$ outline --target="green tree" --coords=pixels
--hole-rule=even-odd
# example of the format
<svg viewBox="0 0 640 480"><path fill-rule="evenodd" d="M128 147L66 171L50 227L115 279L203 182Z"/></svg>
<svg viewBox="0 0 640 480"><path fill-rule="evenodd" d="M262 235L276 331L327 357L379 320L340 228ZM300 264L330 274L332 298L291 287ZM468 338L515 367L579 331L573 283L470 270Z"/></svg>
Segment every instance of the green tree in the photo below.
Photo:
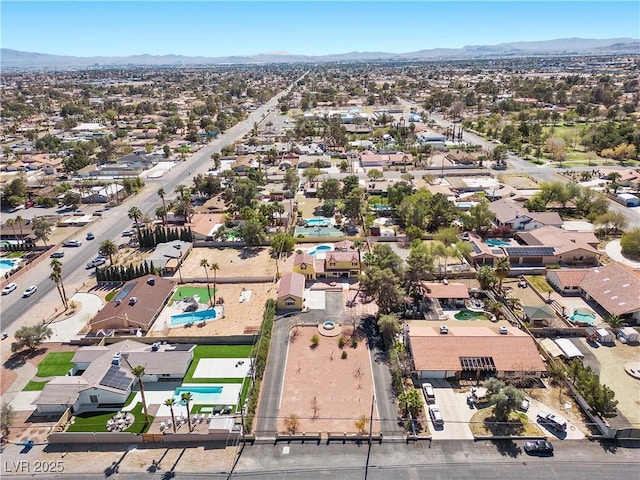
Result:
<svg viewBox="0 0 640 480"><path fill-rule="evenodd" d="M145 428L149 423L149 417L147 404L145 394L143 378L145 374L145 367L141 365L137 365L131 369L132 374L137 378L142 400L145 423L144 421Z"/></svg>
<svg viewBox="0 0 640 480"><path fill-rule="evenodd" d="M185 403L186 407L187 419L188 420L189 432L193 431L192 430L192 426L190 416L190 402L193 401L193 396L191 392L183 392L181 395L181 401Z"/></svg>
<svg viewBox="0 0 640 480"><path fill-rule="evenodd" d="M200 266L204 268L205 273L206 277L206 281L208 294L211 308L214 308L213 297L212 299L211 293L210 286L209 282L208 269L211 266L206 258L202 258L199 263Z"/></svg>
<svg viewBox="0 0 640 480"><path fill-rule="evenodd" d="M487 290L493 287L498 281L498 279L493 270L490 266L482 266L477 270L476 275L476 279L479 283L482 290Z"/></svg>
<svg viewBox="0 0 640 480"><path fill-rule="evenodd" d="M32 224L32 229L33 233L37 240L41 240L47 248L47 242L49 238L52 228L48 221L43 217L34 217Z"/></svg>
<svg viewBox="0 0 640 480"><path fill-rule="evenodd" d="M176 433L176 424L174 412L174 409L173 409L176 404L176 400L172 397L167 399L162 403L166 406L170 408L170 412L172 421L173 432Z"/></svg>
<svg viewBox="0 0 640 480"><path fill-rule="evenodd" d="M491 401L493 404L494 415L497 421L502 422L507 422L511 413L519 407L524 399L524 394L519 390L513 386L505 386L499 391L491 396Z"/></svg>
<svg viewBox="0 0 640 480"><path fill-rule="evenodd" d="M16 413L11 405L7 403L3 403L0 408L0 431L4 440L7 438L9 434L14 421L15 421Z"/></svg>
<svg viewBox="0 0 640 480"><path fill-rule="evenodd" d="M295 238L283 232L278 232L274 237L271 243L272 252L274 256L281 253L285 253L290 254L293 250L295 246L296 242Z"/></svg>
<svg viewBox="0 0 640 480"><path fill-rule="evenodd" d="M61 288L61 273L54 268L50 274L49 279L55 283L63 305L65 312L68 308L67 299Z"/></svg>
<svg viewBox="0 0 640 480"><path fill-rule="evenodd" d="M14 335L16 341L11 344L11 351L16 352L21 350L26 347L32 352L44 342L52 336L53 332L49 326L44 324L38 324L31 326L24 326L17 330Z"/></svg>
<svg viewBox="0 0 640 480"><path fill-rule="evenodd" d="M636 259L640 258L640 228L635 228L622 235L620 242L622 249L621 251L624 256L628 258Z"/></svg>
<svg viewBox="0 0 640 480"><path fill-rule="evenodd" d="M341 182L337 179L333 179L331 178L326 180L322 183L318 189L317 194L318 198L325 200L335 200L341 197Z"/></svg>
<svg viewBox="0 0 640 480"><path fill-rule="evenodd" d="M216 303L217 283L217 272L220 268L218 264L214 262L210 265L210 269L213 271L214 275L214 293L213 298L214 304Z"/></svg>
<svg viewBox="0 0 640 480"><path fill-rule="evenodd" d="M502 285L503 281L509 274L511 269L509 259L505 257L500 257L496 262L494 266L494 272L499 281L498 287L498 291L502 293Z"/></svg>
<svg viewBox="0 0 640 480"><path fill-rule="evenodd" d="M397 315L393 314L384 314L379 316L377 323L378 328L382 337L386 348L390 349L393 344L394 340L396 334L400 332L400 326Z"/></svg>
<svg viewBox="0 0 640 480"><path fill-rule="evenodd" d="M304 169L302 174L304 178L305 177L310 181L314 181L316 178L322 174L322 172L320 169L313 167L309 167Z"/></svg>
<svg viewBox="0 0 640 480"><path fill-rule="evenodd" d="M383 172L378 169L373 168L375 169L372 169L367 172L367 176L370 180L375 182L376 181L383 177Z"/></svg>
<svg viewBox="0 0 640 480"><path fill-rule="evenodd" d="M400 405L404 410L405 414L409 414L414 418L419 416L423 409L422 394L420 390L413 388L409 388L398 396L398 401Z"/></svg>
<svg viewBox="0 0 640 480"><path fill-rule="evenodd" d="M491 228L495 215L489 208L489 202L483 201L470 208L469 213L462 213L460 216L462 222L465 230L474 231L479 234Z"/></svg>
<svg viewBox="0 0 640 480"><path fill-rule="evenodd" d="M400 310L404 302L404 294L400 286L400 281L390 268L384 269L374 265L363 272L360 278L360 282L361 288L365 295L371 297L375 298L380 311L385 314Z"/></svg>
<svg viewBox="0 0 640 480"><path fill-rule="evenodd" d="M100 245L99 250L100 255L104 255L108 256L110 261L110 265L113 265L113 255L116 255L118 252L118 247L113 241L109 239L104 239L106 240L101 241Z"/></svg>
<svg viewBox="0 0 640 480"><path fill-rule="evenodd" d="M142 218L142 213L140 209L135 206L129 208L127 215L129 219L133 220L136 226L137 234L138 241L141 241L142 238L139 220Z"/></svg>
<svg viewBox="0 0 640 480"><path fill-rule="evenodd" d="M162 187L157 190L157 194L160 198L162 203L163 210L163 214L162 219L163 223L166 227L167 222L166 215L167 210L165 202L165 196L166 194L164 188L163 189Z"/></svg>
<svg viewBox="0 0 640 480"><path fill-rule="evenodd" d="M62 201L64 205L70 206L74 208L74 209L77 208L81 201L81 196L80 194L76 192L69 191L65 193L65 194Z"/></svg>
<svg viewBox="0 0 640 480"><path fill-rule="evenodd" d="M410 252L406 260L407 265L408 267L406 273L408 281L414 284L425 278L428 274L433 273L435 268L433 251L422 241L416 241L411 244Z"/></svg>
<svg viewBox="0 0 640 480"><path fill-rule="evenodd" d="M604 229L605 235L610 235L611 233L620 232L624 231L627 227L629 222L625 215L621 212L610 211L599 216L594 220L595 225L600 226Z"/></svg>
<svg viewBox="0 0 640 480"><path fill-rule="evenodd" d="M256 246L264 244L266 240L266 235L264 226L258 219L250 218L243 223L237 230L238 237L248 245L251 246Z"/></svg>

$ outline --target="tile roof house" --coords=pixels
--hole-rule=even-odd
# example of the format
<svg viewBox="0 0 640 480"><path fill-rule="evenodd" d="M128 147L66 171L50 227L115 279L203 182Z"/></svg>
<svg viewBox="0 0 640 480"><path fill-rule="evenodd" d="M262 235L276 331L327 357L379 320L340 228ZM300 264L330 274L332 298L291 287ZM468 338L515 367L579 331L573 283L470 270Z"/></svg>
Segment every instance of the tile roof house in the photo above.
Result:
<svg viewBox="0 0 640 480"><path fill-rule="evenodd" d="M464 307L465 303L465 300L469 299L469 291L467 285L456 283L450 283L446 284L442 283L432 283L422 282L423 295L427 298L436 299L445 307Z"/></svg>
<svg viewBox="0 0 640 480"><path fill-rule="evenodd" d="M408 347L412 356L415 369L418 373L419 378L444 378L451 377L476 379L478 374L482 377L492 375L504 378L525 377L540 377L547 370L531 337L517 328L509 327L506 334L501 334L491 327L460 327L450 326L445 334L432 327L411 327L407 334Z"/></svg>
<svg viewBox="0 0 640 480"><path fill-rule="evenodd" d="M554 263L577 265L593 265L597 264L599 255L597 248L598 240L592 232L579 232L569 231L552 226L546 226L533 231L516 233L516 235L526 246L535 247L553 247L553 253L556 258Z"/></svg>
<svg viewBox="0 0 640 480"><path fill-rule="evenodd" d="M185 376L193 357L194 344L162 345L158 344L150 345L130 340L127 340L104 346L81 347L72 358L73 366L68 375L54 378L46 384L38 397L33 403L40 414L62 413L69 407L74 414L97 409L102 405L123 405L136 385L136 379L132 372L133 367L140 365L145 367L144 383L156 382L161 379L178 381Z"/></svg>
<svg viewBox="0 0 640 480"><path fill-rule="evenodd" d="M134 333L139 329L143 332L148 331L153 322L168 301L176 283L171 280L151 275L147 275L128 282L124 285L115 297L103 307L89 323L91 332L100 333L107 335L115 331Z"/></svg>
<svg viewBox="0 0 640 480"><path fill-rule="evenodd" d="M579 294L605 316L610 315L617 315L632 323L640 324L640 272L632 270L616 262L590 270L580 283Z"/></svg>
<svg viewBox="0 0 640 480"><path fill-rule="evenodd" d="M579 288L584 278L590 270L586 269L563 269L555 270L551 269L546 271L546 278L549 284L556 290L564 295L579 295Z"/></svg>
<svg viewBox="0 0 640 480"><path fill-rule="evenodd" d="M294 258L293 271L297 273L302 274L308 280L316 280L315 262L315 258L311 255L307 253L297 253Z"/></svg>
<svg viewBox="0 0 640 480"><path fill-rule="evenodd" d="M304 305L305 276L296 272L291 272L284 275L281 279L278 287L276 303L279 310L301 310Z"/></svg>
<svg viewBox="0 0 640 480"><path fill-rule="evenodd" d="M562 219L557 212L529 212L527 208L515 202L508 197L489 203L489 209L495 214L495 221L498 226L508 226L515 231L530 231L547 225L561 227L563 223Z"/></svg>

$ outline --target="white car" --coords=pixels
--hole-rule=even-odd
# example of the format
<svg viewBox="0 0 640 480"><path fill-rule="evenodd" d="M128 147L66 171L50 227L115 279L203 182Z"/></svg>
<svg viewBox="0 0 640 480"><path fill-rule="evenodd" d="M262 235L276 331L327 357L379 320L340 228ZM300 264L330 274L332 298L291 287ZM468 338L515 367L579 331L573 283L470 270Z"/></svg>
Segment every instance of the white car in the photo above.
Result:
<svg viewBox="0 0 640 480"><path fill-rule="evenodd" d="M443 427L444 425L444 421L440 410L438 406L436 405L430 405L429 408L429 414L433 423L434 427Z"/></svg>
<svg viewBox="0 0 640 480"><path fill-rule="evenodd" d="M106 263L106 259L102 257L98 257L86 264L86 269L89 269L102 265Z"/></svg>
<svg viewBox="0 0 640 480"><path fill-rule="evenodd" d="M29 297L34 294L37 291L37 287L35 285L31 285L24 291L22 297L24 298Z"/></svg>
<svg viewBox="0 0 640 480"><path fill-rule="evenodd" d="M17 288L17 284L13 282L5 286L2 290L2 295L7 295L16 290Z"/></svg>

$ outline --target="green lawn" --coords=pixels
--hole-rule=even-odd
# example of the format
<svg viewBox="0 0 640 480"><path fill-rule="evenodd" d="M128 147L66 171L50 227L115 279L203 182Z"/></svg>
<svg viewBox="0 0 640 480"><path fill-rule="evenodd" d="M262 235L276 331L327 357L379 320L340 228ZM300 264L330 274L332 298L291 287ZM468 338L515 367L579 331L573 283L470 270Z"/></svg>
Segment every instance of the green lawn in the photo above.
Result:
<svg viewBox="0 0 640 480"><path fill-rule="evenodd" d="M24 252L19 251L15 252L10 252L4 257L13 259L17 258L21 258L24 256Z"/></svg>
<svg viewBox="0 0 640 480"><path fill-rule="evenodd" d="M30 381L23 389L22 391L40 391L44 389L44 386L49 382L47 381Z"/></svg>
<svg viewBox="0 0 640 480"><path fill-rule="evenodd" d="M68 427L67 432L107 432L106 423L111 418L119 411L117 410L106 413L92 413L90 412L81 414L75 417L74 423ZM123 432L138 433L143 433L146 429L144 425L144 416L142 412L142 403L137 403L131 412L135 417L134 423L127 429ZM154 418L153 416L149 416L149 422L152 423Z"/></svg>
<svg viewBox="0 0 640 480"><path fill-rule="evenodd" d="M545 277L537 275L535 276L526 276L526 279L541 293L546 293L553 292L553 288L549 285Z"/></svg>
<svg viewBox="0 0 640 480"><path fill-rule="evenodd" d="M108 302L112 300L115 296L117 294L118 290L114 290L110 292L105 296L105 301Z"/></svg>
<svg viewBox="0 0 640 480"><path fill-rule="evenodd" d="M76 352L51 352L43 359L38 366L36 376L43 378L55 376L65 376L73 366L71 360Z"/></svg>
<svg viewBox="0 0 640 480"><path fill-rule="evenodd" d="M254 345L203 345L195 347L193 360L183 381L185 383L241 383L243 378L193 378L193 374L197 366L198 362L201 358L246 358L250 357Z"/></svg>
<svg viewBox="0 0 640 480"><path fill-rule="evenodd" d="M196 295L200 297L199 303L205 304L210 302L210 298L209 293L206 287L190 287L182 286L177 289L172 298L172 301L180 300L186 297L192 297ZM212 296L215 291L211 285L210 290Z"/></svg>

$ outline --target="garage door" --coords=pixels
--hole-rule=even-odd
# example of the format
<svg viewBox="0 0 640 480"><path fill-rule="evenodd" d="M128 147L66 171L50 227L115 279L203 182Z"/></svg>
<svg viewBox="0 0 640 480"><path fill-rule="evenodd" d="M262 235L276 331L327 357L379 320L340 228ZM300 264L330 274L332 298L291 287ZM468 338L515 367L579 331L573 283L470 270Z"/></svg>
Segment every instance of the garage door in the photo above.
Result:
<svg viewBox="0 0 640 480"><path fill-rule="evenodd" d="M443 371L421 371L420 376L421 379L434 378L444 379L447 372Z"/></svg>

